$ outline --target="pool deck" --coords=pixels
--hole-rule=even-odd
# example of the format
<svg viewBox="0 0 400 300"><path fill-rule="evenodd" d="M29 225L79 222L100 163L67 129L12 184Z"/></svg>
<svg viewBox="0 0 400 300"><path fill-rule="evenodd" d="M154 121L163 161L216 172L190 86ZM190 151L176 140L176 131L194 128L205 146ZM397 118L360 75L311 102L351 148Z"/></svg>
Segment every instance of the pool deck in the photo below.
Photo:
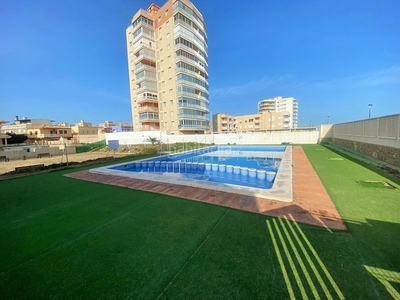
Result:
<svg viewBox="0 0 400 300"><path fill-rule="evenodd" d="M146 191L178 197L232 208L255 213L288 219L303 223L320 226L333 229L342 230L346 229L341 217L301 147L294 146L292 153L293 168L292 172L293 180L293 202L285 202L254 197L223 191L217 191L195 187L139 179L119 176L94 173L90 173L89 170L66 174L65 176L77 179Z"/></svg>

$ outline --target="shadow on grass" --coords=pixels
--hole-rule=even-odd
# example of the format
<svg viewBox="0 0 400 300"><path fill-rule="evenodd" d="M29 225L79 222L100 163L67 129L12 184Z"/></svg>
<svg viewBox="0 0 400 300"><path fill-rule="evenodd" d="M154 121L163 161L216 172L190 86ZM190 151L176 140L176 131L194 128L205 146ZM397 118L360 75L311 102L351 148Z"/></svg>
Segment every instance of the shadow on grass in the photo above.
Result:
<svg viewBox="0 0 400 300"><path fill-rule="evenodd" d="M347 159L348 160L360 165L361 166L380 175L381 176L396 183L396 184L400 185L400 178L395 176L391 174L386 170L381 167L377 166L373 161L368 159L369 158L364 158L346 150L346 149L341 148L333 147L327 144L321 144L321 146Z"/></svg>
<svg viewBox="0 0 400 300"><path fill-rule="evenodd" d="M354 224L352 233L341 231L330 231L316 230L289 220L294 220L293 216L288 214L286 220L276 219L266 220L274 251L280 267L287 290L291 299L301 298L306 299L325 295L329 299L339 299L359 297L359 299L385 299L391 296L395 299L400 299L399 287L400 279L398 256L400 250L397 240L393 238L400 230L400 224L391 222L367 219L365 222L345 221Z"/></svg>

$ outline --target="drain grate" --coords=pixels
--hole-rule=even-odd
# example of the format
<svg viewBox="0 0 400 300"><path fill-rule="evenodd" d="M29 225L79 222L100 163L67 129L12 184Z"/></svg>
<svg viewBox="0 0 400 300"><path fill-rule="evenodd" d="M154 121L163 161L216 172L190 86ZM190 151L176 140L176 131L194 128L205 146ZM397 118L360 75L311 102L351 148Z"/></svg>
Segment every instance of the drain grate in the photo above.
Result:
<svg viewBox="0 0 400 300"><path fill-rule="evenodd" d="M361 185L365 187L382 188L389 188L396 189L396 187L385 181L364 180L358 180L357 182Z"/></svg>

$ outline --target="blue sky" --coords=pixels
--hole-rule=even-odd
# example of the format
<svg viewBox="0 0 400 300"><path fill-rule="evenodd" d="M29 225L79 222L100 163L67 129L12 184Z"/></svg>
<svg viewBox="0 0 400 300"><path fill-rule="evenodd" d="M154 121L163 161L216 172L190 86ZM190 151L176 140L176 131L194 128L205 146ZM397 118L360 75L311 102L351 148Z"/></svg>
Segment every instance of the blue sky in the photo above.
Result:
<svg viewBox="0 0 400 300"><path fill-rule="evenodd" d="M336 0L312 1L278 1L254 0L250 2L218 0L209 1L192 0L207 22L209 42L209 66L210 106L213 114L223 112L233 115L256 113L258 101L275 96L293 96L299 100L299 126L326 124L328 114L330 123L335 123L368 118L368 103L373 104L372 117L400 113L400 1L340 1ZM81 119L96 124L106 120L117 122L131 122L131 117L125 31L134 13L140 8L146 9L152 1L132 0L93 1L5 0L0 3L0 119L13 120L14 116L51 119L60 122L78 123ZM165 2L154 1L160 6Z"/></svg>

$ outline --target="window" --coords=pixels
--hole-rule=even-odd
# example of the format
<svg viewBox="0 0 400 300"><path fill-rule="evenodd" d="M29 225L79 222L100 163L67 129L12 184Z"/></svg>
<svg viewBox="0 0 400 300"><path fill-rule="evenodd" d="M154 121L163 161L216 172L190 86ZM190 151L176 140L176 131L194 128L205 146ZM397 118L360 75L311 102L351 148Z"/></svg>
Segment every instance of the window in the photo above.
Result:
<svg viewBox="0 0 400 300"><path fill-rule="evenodd" d="M169 21L167 21L166 24L167 28L169 25Z"/></svg>
<svg viewBox="0 0 400 300"><path fill-rule="evenodd" d="M169 95L172 95L172 89L169 90Z"/></svg>
<svg viewBox="0 0 400 300"><path fill-rule="evenodd" d="M168 39L170 37L170 33L168 32L166 36Z"/></svg>
<svg viewBox="0 0 400 300"><path fill-rule="evenodd" d="M35 131L34 134L37 135L38 133L39 132Z"/></svg>
<svg viewBox="0 0 400 300"><path fill-rule="evenodd" d="M161 16L159 16L158 21L159 23L161 20ZM160 27L160 29L161 29L161 28Z"/></svg>
<svg viewBox="0 0 400 300"><path fill-rule="evenodd" d="M175 125L173 120L171 123L171 127L174 127Z"/></svg>
<svg viewBox="0 0 400 300"><path fill-rule="evenodd" d="M170 100L170 106L173 106L173 100Z"/></svg>
<svg viewBox="0 0 400 300"><path fill-rule="evenodd" d="M172 83L172 78L169 78L169 85L173 84Z"/></svg>
<svg viewBox="0 0 400 300"><path fill-rule="evenodd" d="M63 130L59 130L59 134L63 134Z"/></svg>
<svg viewBox="0 0 400 300"><path fill-rule="evenodd" d="M166 17L167 16L169 11L168 8L165 12Z"/></svg>
<svg viewBox="0 0 400 300"><path fill-rule="evenodd" d="M170 44L168 44L167 47L168 51L170 48Z"/></svg>
<svg viewBox="0 0 400 300"><path fill-rule="evenodd" d="M163 102L163 107L166 108L166 102Z"/></svg>

